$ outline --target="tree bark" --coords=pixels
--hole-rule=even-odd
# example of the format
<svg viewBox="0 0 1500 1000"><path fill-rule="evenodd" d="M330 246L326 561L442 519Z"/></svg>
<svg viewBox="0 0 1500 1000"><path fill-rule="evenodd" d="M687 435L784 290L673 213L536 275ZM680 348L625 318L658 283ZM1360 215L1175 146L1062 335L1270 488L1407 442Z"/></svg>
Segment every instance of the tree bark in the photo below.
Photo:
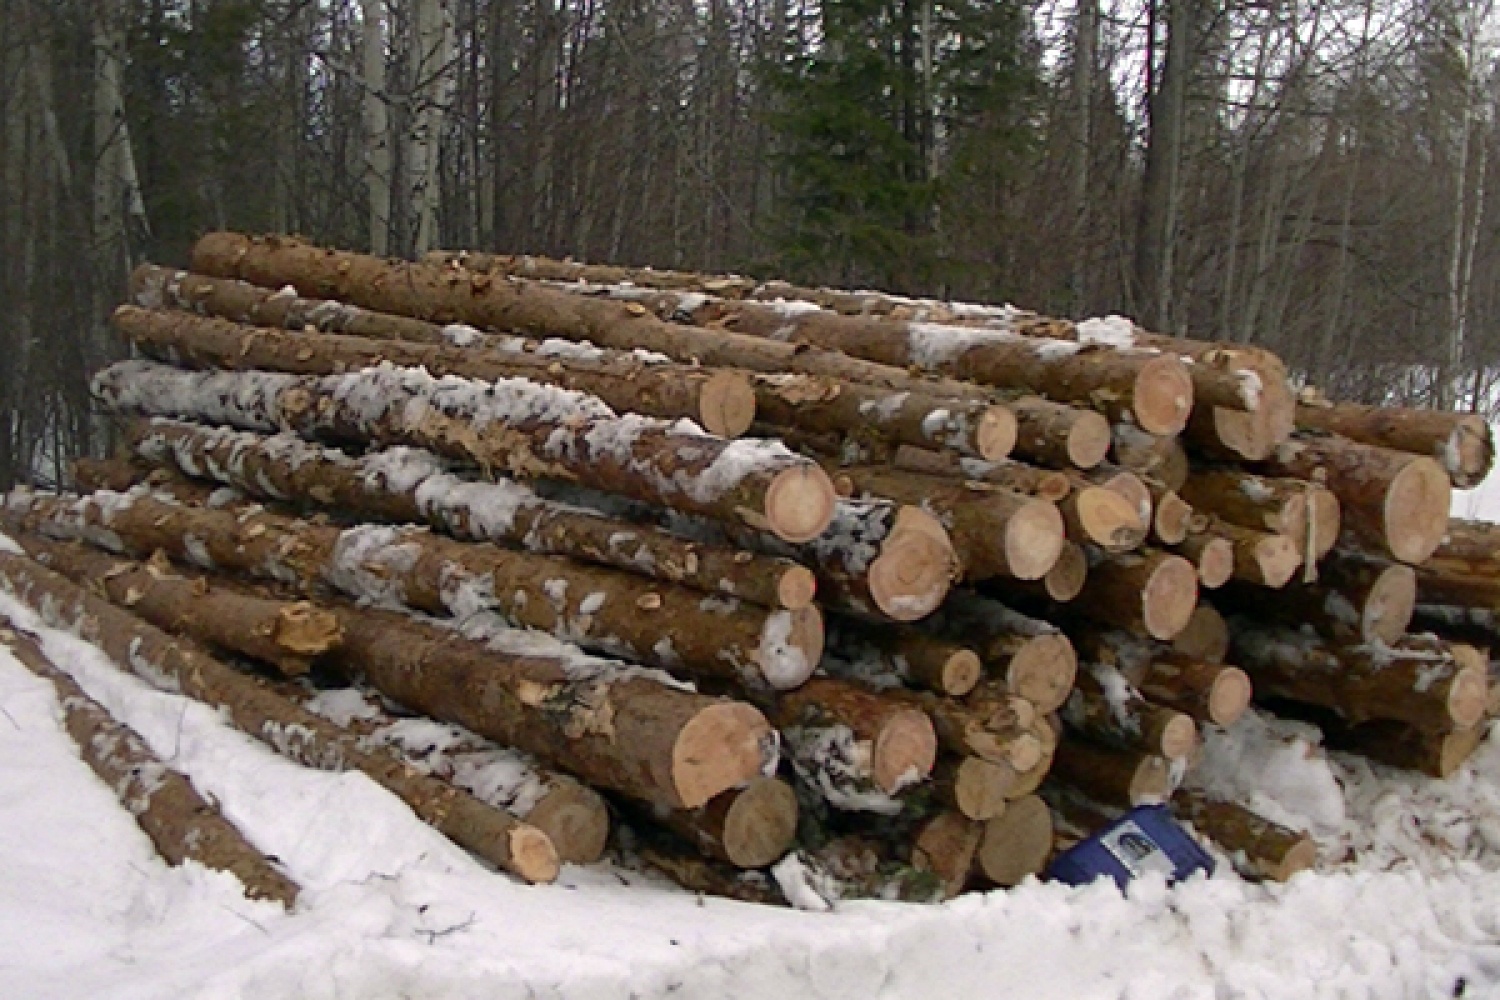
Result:
<svg viewBox="0 0 1500 1000"><path fill-rule="evenodd" d="M1248 708L1252 695L1252 686L1248 676L1238 667L1196 662L1175 653L1152 659L1137 684L1141 694L1153 703L1180 711L1201 723L1212 723L1226 729L1235 723Z"/></svg>
<svg viewBox="0 0 1500 1000"><path fill-rule="evenodd" d="M974 689L984 672L979 655L970 647L909 629L895 628L833 617L828 623L827 650L831 656L847 664L847 668L826 659L823 668L840 676L868 678L889 687L904 684L951 697L962 697Z"/></svg>
<svg viewBox="0 0 1500 1000"><path fill-rule="evenodd" d="M1219 517L1230 523L1254 530L1286 535L1301 549L1305 549L1308 535L1310 494L1316 488L1302 479L1280 479L1257 476L1235 469L1201 469L1193 472L1179 490L1184 500L1196 510ZM1337 537L1336 529L1330 535Z"/></svg>
<svg viewBox="0 0 1500 1000"><path fill-rule="evenodd" d="M933 873L942 882L944 899L952 899L959 895L968 884L984 830L983 826L960 813L952 811L944 811L936 814L922 824L913 841L911 852L913 867Z"/></svg>
<svg viewBox="0 0 1500 1000"><path fill-rule="evenodd" d="M1434 733L1391 720L1378 720L1347 727L1329 727L1324 730L1328 745L1333 749L1360 754L1381 763L1418 772L1442 780L1450 779L1477 750L1489 731L1489 726L1483 723L1469 728L1443 733Z"/></svg>
<svg viewBox="0 0 1500 1000"><path fill-rule="evenodd" d="M1192 718L1186 714L1150 703L1112 666L1092 663L1083 665L1073 692L1061 713L1063 719L1073 729L1100 744L1140 750L1174 761L1186 758L1197 745L1197 728Z"/></svg>
<svg viewBox="0 0 1500 1000"><path fill-rule="evenodd" d="M1171 765L1162 757L1138 751L1103 748L1076 737L1066 737L1058 743L1050 778L1061 784L1078 790L1089 798L1108 805L1126 809L1139 805L1165 802L1172 793L1176 782Z"/></svg>
<svg viewBox="0 0 1500 1000"><path fill-rule="evenodd" d="M350 737L331 724L286 702L213 658L192 642L173 638L24 558L0 553L0 583L57 627L79 627L83 638L99 645L117 663L126 664L153 684L168 686L226 712L234 725L306 766L333 770L358 769L402 799L421 818L465 848L530 882L550 882L556 878L559 860L546 834L439 781L414 774L392 757L361 752Z"/></svg>
<svg viewBox="0 0 1500 1000"><path fill-rule="evenodd" d="M1254 877L1284 882L1296 873L1313 868L1317 859L1317 844L1307 835L1282 826L1232 802L1215 800L1200 792L1180 790L1172 799L1172 810L1222 847L1224 851L1236 859L1236 867L1247 868Z"/></svg>
<svg viewBox="0 0 1500 1000"><path fill-rule="evenodd" d="M937 518L920 508L881 501L839 501L832 522L824 534L794 551L816 566L819 594L831 608L902 622L924 618L940 606L958 572L958 556L948 534Z"/></svg>
<svg viewBox="0 0 1500 1000"><path fill-rule="evenodd" d="M850 683L817 677L795 691L783 693L776 699L775 718L788 743L793 761L806 780L838 808L855 808L860 784L870 785L880 798L895 795L928 777L936 760L937 740L933 725L923 713L901 700ZM852 754L834 752L836 745L852 741ZM842 787L853 784L854 795Z"/></svg>
<svg viewBox="0 0 1500 1000"><path fill-rule="evenodd" d="M1223 664L1228 656L1231 641L1228 625L1216 608L1208 604L1200 603L1191 615L1187 626L1171 640L1171 648L1173 652L1188 658L1214 664Z"/></svg>
<svg viewBox="0 0 1500 1000"><path fill-rule="evenodd" d="M1021 614L998 602L966 592L955 593L932 624L935 634L973 647L979 654L989 678L1002 682L1009 692L1030 703L1041 716L1057 710L1066 700L1073 687L1077 666L1076 654L1068 637L1048 622Z"/></svg>
<svg viewBox="0 0 1500 1000"><path fill-rule="evenodd" d="M745 787L722 792L699 809L658 812L653 818L691 843L704 854L742 869L763 868L780 859L792 846L797 827L798 809L796 796L790 786L775 778L760 776L751 780Z"/></svg>
<svg viewBox="0 0 1500 1000"><path fill-rule="evenodd" d="M1338 556L1325 561L1316 584L1293 583L1277 595L1267 595L1259 588L1232 587L1224 593L1225 606L1252 613L1259 619L1291 628L1310 627L1326 638L1351 644L1376 641L1395 646L1408 629L1415 608L1418 588L1417 573L1405 565L1371 561L1352 556Z"/></svg>
<svg viewBox="0 0 1500 1000"><path fill-rule="evenodd" d="M211 803L201 798L187 778L165 765L138 734L115 719L48 658L35 638L0 624L0 641L21 664L54 686L63 714L64 727L74 739L86 764L112 789L169 864L178 865L190 859L211 869L233 873L251 898L274 900L289 909L296 903L299 887L279 870Z"/></svg>
<svg viewBox="0 0 1500 1000"><path fill-rule="evenodd" d="M1198 587L1196 566L1181 557L1149 549L1140 552L1112 556L1091 566L1082 591L1070 606L1087 618L1139 632L1157 639L1169 640L1186 628L1197 602Z"/></svg>

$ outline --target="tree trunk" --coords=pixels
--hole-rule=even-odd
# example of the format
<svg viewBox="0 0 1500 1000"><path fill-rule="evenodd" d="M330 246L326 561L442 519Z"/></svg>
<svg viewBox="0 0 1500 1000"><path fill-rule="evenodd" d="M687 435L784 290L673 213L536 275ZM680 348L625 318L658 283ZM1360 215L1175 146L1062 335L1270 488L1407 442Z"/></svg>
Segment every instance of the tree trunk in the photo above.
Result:
<svg viewBox="0 0 1500 1000"><path fill-rule="evenodd" d="M963 892L969 881L984 830L983 826L960 813L952 811L943 811L928 819L917 832L912 844L911 854L913 867L932 873L942 881L944 899L951 899Z"/></svg>
<svg viewBox="0 0 1500 1000"><path fill-rule="evenodd" d="M1066 737L1058 744L1050 778L1061 784L1080 791L1089 798L1108 805L1126 809L1139 805L1165 802L1172 793L1176 782L1171 765L1162 757L1138 751L1103 748L1076 737Z"/></svg>
<svg viewBox="0 0 1500 1000"><path fill-rule="evenodd" d="M1211 723L1227 729L1242 716L1251 701L1252 685L1247 675L1237 667L1196 662L1176 654L1152 659L1137 684L1141 694L1153 703L1180 711L1201 723Z"/></svg>
<svg viewBox="0 0 1500 1000"><path fill-rule="evenodd" d="M841 501L836 505L833 521L823 535L801 547L817 569L819 594L831 608L899 621L913 621L931 614L943 601L957 572L957 555L947 533L937 519L920 508L879 501Z"/></svg>
<svg viewBox="0 0 1500 1000"><path fill-rule="evenodd" d="M1493 463L1495 449L1490 426L1482 416L1438 410L1323 402L1296 408L1298 428L1340 435L1356 442L1434 458L1442 464L1456 488L1467 489L1475 487L1485 478Z"/></svg>
<svg viewBox="0 0 1500 1000"><path fill-rule="evenodd" d="M1308 531L1310 493L1317 488L1302 479L1281 479L1257 476L1235 469L1209 469L1194 470L1179 490L1181 497L1196 510L1223 518L1227 522L1254 530L1287 535L1301 549L1305 547Z"/></svg>
<svg viewBox="0 0 1500 1000"><path fill-rule="evenodd" d="M1360 754L1381 763L1418 772L1442 780L1450 778L1473 756L1489 731L1489 725L1483 723L1469 728L1437 734L1390 720L1377 720L1349 727L1330 726L1324 729L1327 744L1333 749Z"/></svg>
<svg viewBox="0 0 1500 1000"><path fill-rule="evenodd" d="M884 687L895 687L904 684L951 697L962 697L974 689L983 674L980 658L972 648L909 629L886 627L834 617L829 620L827 648L832 660L826 658L822 668L836 676L867 679Z"/></svg>
<svg viewBox="0 0 1500 1000"><path fill-rule="evenodd" d="M83 638L99 645L117 663L126 664L154 684L169 686L226 712L234 725L306 766L335 770L358 769L404 801L421 818L465 848L530 882L550 882L556 878L559 860L546 834L439 781L414 774L393 757L366 753L356 748L355 741L332 724L287 702L209 656L189 640L177 640L24 558L0 553L0 583L57 627L79 627Z"/></svg>
<svg viewBox="0 0 1500 1000"><path fill-rule="evenodd" d="M62 710L64 726L78 745L82 757L105 784L111 788L169 864L179 865L188 860L235 875L251 898L274 900L289 909L296 903L299 887L283 874L226 819L214 804L204 800L183 775L167 767L136 732L115 720L47 656L34 637L0 625L0 641L21 664L54 686Z"/></svg>
<svg viewBox="0 0 1500 1000"><path fill-rule="evenodd" d="M1171 802L1173 811L1215 842L1252 876L1282 882L1299 872L1313 868L1317 859L1317 845L1309 836L1282 826L1232 802L1215 800L1200 792L1180 790Z"/></svg>
<svg viewBox="0 0 1500 1000"><path fill-rule="evenodd" d="M1258 619L1290 628L1312 628L1321 636L1354 646L1367 641L1396 645L1408 629L1417 602L1417 572L1405 565L1370 561L1351 556L1337 556L1326 561L1321 568L1319 582L1312 584L1295 583L1276 595L1268 595L1260 588L1232 587L1224 595L1224 605L1254 614Z"/></svg>
<svg viewBox="0 0 1500 1000"><path fill-rule="evenodd" d="M1096 663L1083 665L1073 692L1061 713L1063 719L1073 729L1100 744L1140 750L1174 761L1186 758L1197 745L1197 728L1192 718L1186 714L1149 703L1114 667Z"/></svg>
<svg viewBox="0 0 1500 1000"><path fill-rule="evenodd" d="M371 252L378 257L389 253L394 172L392 134L389 120L384 0L360 0L363 27L362 58L363 117L367 196L369 203L368 229Z"/></svg>
<svg viewBox="0 0 1500 1000"><path fill-rule="evenodd" d="M1011 799L1020 797L1012 793L1018 782L1018 771L1005 762L989 761L973 756L940 758L933 772L933 792L936 799L971 819L982 822L996 817L1003 813Z"/></svg>
<svg viewBox="0 0 1500 1000"><path fill-rule="evenodd" d="M1062 706L1072 689L1076 675L1077 659L1069 638L1048 622L1021 614L997 602L964 591L953 595L933 623L934 631L949 640L972 646L979 654L989 677L1004 684L1008 691L1033 705L1039 715L1047 715Z"/></svg>
<svg viewBox="0 0 1500 1000"><path fill-rule="evenodd" d="M1081 616L1164 640L1170 640L1186 627L1196 605L1198 589L1196 566L1181 557L1149 549L1140 552L1112 556L1091 566L1083 590L1071 605Z"/></svg>

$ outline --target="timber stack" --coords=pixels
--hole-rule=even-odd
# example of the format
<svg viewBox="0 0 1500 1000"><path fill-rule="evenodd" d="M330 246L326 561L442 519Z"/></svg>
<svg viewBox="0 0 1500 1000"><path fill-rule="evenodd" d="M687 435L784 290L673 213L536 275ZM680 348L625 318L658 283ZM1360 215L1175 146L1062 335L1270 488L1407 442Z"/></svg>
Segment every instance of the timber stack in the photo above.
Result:
<svg viewBox="0 0 1500 1000"><path fill-rule="evenodd" d="M321 248L293 238L213 233L197 243L190 272L142 265L112 323L134 356L96 373L93 393L120 430L117 458L78 462L71 493L11 492L0 523L19 551L0 551L0 586L56 626L80 629L127 669L220 707L233 723L310 766L364 770L466 849L529 881L613 850L703 892L799 905L851 896L941 900L971 887L1010 886L1043 869L1052 851L1133 805L1165 801L1255 877L1285 879L1316 860L1312 842L1192 783L1205 732L1232 727L1251 704L1320 721L1330 746L1446 777L1475 749L1494 710L1487 649L1500 635L1500 530L1448 521L1451 487L1477 484L1494 457L1487 424L1458 414L1334 403L1291 389L1284 363L1264 350L1151 334L1118 317L1072 323L1013 310L696 274L467 253L403 262ZM251 890L290 902L297 890L218 825L211 864L239 871ZM192 856L213 806L162 801L152 833L169 857ZM75 702L69 682L15 623L0 637ZM367 712L327 714L330 678L360 694ZM446 739L412 738L412 720L445 727Z"/></svg>

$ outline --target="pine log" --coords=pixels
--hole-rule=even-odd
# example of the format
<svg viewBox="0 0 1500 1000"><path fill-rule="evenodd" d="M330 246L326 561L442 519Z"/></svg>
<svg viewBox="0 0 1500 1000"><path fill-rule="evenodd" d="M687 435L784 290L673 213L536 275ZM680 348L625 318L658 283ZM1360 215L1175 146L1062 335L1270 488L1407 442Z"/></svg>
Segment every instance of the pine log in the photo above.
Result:
<svg viewBox="0 0 1500 1000"><path fill-rule="evenodd" d="M961 697L973 690L983 675L983 666L977 652L967 646L921 632L831 617L828 624L826 649L834 660L825 659L824 667L831 675L864 680L886 688L904 684L951 697Z"/></svg>
<svg viewBox="0 0 1500 1000"><path fill-rule="evenodd" d="M1222 664L1227 659L1231 642L1228 625L1223 616L1211 605L1201 602L1194 610L1187 625L1171 642L1171 651L1188 659L1211 664Z"/></svg>
<svg viewBox="0 0 1500 1000"><path fill-rule="evenodd" d="M628 267L606 264L592 264L533 255L507 255L469 251L449 251L431 250L421 258L423 263L462 268L477 272L556 281L631 285L643 288L700 292L730 298L744 298L760 286L754 279L732 274L721 275L663 269Z"/></svg>
<svg viewBox="0 0 1500 1000"><path fill-rule="evenodd" d="M125 304L114 312L110 323L148 358L192 368L273 371L313 376L327 376L388 363L402 367L422 367L435 377L450 375L487 382L520 378L594 395L618 413L633 412L666 419L694 419L711 434L732 439L748 430L756 414L756 394L745 374L725 369L709 369L670 363L666 359L565 343L554 348L515 338L473 346L376 341L361 337L276 330L178 312L154 312ZM505 343L509 351L489 345Z"/></svg>
<svg viewBox="0 0 1500 1000"><path fill-rule="evenodd" d="M1205 589L1217 590L1233 578L1236 564L1234 543L1230 539L1206 529L1191 532L1178 543L1170 547L1173 552L1191 561L1196 568L1200 586Z"/></svg>
<svg viewBox="0 0 1500 1000"><path fill-rule="evenodd" d="M1236 469L1204 469L1193 471L1179 491L1182 496L1194 509L1246 528L1289 536L1301 549L1307 544L1310 494L1315 487L1301 479L1282 479L1258 476ZM1329 542L1338 536L1335 529Z"/></svg>
<svg viewBox="0 0 1500 1000"><path fill-rule="evenodd" d="M175 639L23 557L0 553L0 584L56 627L77 627L85 639L99 645L117 663L126 664L150 682L171 687L226 712L236 727L261 739L293 759L308 766L335 770L358 769L406 802L418 816L467 849L530 882L551 882L558 874L558 859L552 844L541 831L446 784L411 772L391 756L365 753L338 727L281 699L213 658L189 640Z"/></svg>
<svg viewBox="0 0 1500 1000"><path fill-rule="evenodd" d="M1182 790L1173 797L1171 805L1174 812L1219 845L1234 858L1237 866L1260 878L1284 883L1299 872L1313 868L1317 859L1317 846L1310 836L1282 826L1232 802L1214 800L1201 792Z"/></svg>
<svg viewBox="0 0 1500 1000"><path fill-rule="evenodd" d="M1170 640L1187 626L1198 599L1197 569L1183 557L1148 549L1138 553L1112 555L1091 566L1083 590L1071 605L1084 617L1140 632L1158 639Z"/></svg>
<svg viewBox="0 0 1500 1000"><path fill-rule="evenodd" d="M962 700L929 694L907 695L901 692L891 692L892 699L921 707L931 720L939 746L948 753L959 756L974 756L988 762L1007 765L1019 773L1028 771L1042 760L1043 746L1032 731L1036 714L1034 706L1012 694L1003 685L987 681Z"/></svg>
<svg viewBox="0 0 1500 1000"><path fill-rule="evenodd" d="M978 870L988 881L1003 887L1014 887L1027 877L1041 872L1051 852L1053 841L1053 828L1051 814L1044 801L1034 794L1012 802L1001 815L986 822L978 854Z"/></svg>
<svg viewBox="0 0 1500 1000"><path fill-rule="evenodd" d="M1178 544L1185 540L1190 531L1194 518L1193 508L1184 501L1178 493L1155 481L1151 481L1147 484L1152 493L1154 510L1151 525L1151 533L1158 543L1169 546Z"/></svg>
<svg viewBox="0 0 1500 1000"><path fill-rule="evenodd" d="M337 646L343 639L336 617L306 601L272 601L213 587L207 578L180 574L159 552L145 563L127 561L75 543L66 544L20 533L14 539L37 563L93 589L164 631L188 635L207 645L236 653L273 666L289 677L308 673L314 660Z"/></svg>
<svg viewBox="0 0 1500 1000"><path fill-rule="evenodd" d="M1342 532L1343 514L1339 499L1332 491L1320 486L1314 486L1309 495L1309 513L1307 546L1316 559L1321 560L1331 552L1337 543Z"/></svg>
<svg viewBox="0 0 1500 1000"><path fill-rule="evenodd" d="M1430 457L1440 461L1456 488L1467 489L1477 486L1485 477L1493 464L1495 448L1489 423L1481 415L1426 409L1321 401L1310 405L1305 403L1297 407L1296 419L1298 428L1336 434L1358 442Z"/></svg>
<svg viewBox="0 0 1500 1000"><path fill-rule="evenodd" d="M935 633L971 646L978 652L990 679L1000 681L1010 693L1032 704L1041 716L1053 712L1065 702L1074 682L1077 660L1072 644L1064 634L1048 622L1019 613L997 601L966 592L956 592L932 623Z"/></svg>
<svg viewBox="0 0 1500 1000"><path fill-rule="evenodd" d="M1072 481L1066 473L1008 460L988 461L968 459L948 453L904 445L894 451L890 464L900 470L930 476L948 476L1006 488L1016 492L1055 502L1063 500L1073 489Z"/></svg>
<svg viewBox="0 0 1500 1000"><path fill-rule="evenodd" d="M433 614L465 617L484 610L506 615L514 624L556 634L590 648L662 667L734 680L754 686L795 687L811 673L822 653L822 621L815 606L793 612L751 608L669 584L648 586L636 577L563 559L452 541L422 529L363 525L344 530L250 509L234 512L181 506L138 492L72 498L16 491L9 498L8 520L53 537L86 537L110 550L146 556L161 548L173 559L211 569L215 567L310 588L326 584L357 599L396 601Z"/></svg>
<svg viewBox="0 0 1500 1000"><path fill-rule="evenodd" d="M1171 760L1185 759L1197 745L1197 728L1192 718L1186 714L1150 703L1114 667L1097 663L1085 663L1079 673L1077 683L1061 713L1067 725L1099 744L1137 749Z"/></svg>
<svg viewBox="0 0 1500 1000"><path fill-rule="evenodd" d="M1139 547L1146 537L1148 527L1142 520L1136 505L1116 491L1096 486L1086 486L1071 492L1057 504L1064 520L1067 540L1077 545L1095 545L1108 552L1126 552Z"/></svg>
<svg viewBox="0 0 1500 1000"><path fill-rule="evenodd" d="M942 881L944 899L954 899L963 891L969 882L984 829L981 825L961 813L948 810L937 813L921 825L912 844L911 854L913 867L931 872Z"/></svg>
<svg viewBox="0 0 1500 1000"><path fill-rule="evenodd" d="M730 546L701 544L649 527L545 499L524 485L507 480L477 482L456 477L437 456L415 449L396 448L352 458L337 450L310 444L289 433L268 436L161 419L128 423L125 434L136 454L149 461L169 464L186 475L205 476L263 499L309 501L366 519L426 523L461 540L500 542L544 554L561 555L767 606L798 610L810 605L816 584L810 571L789 559L765 555Z"/></svg>
<svg viewBox="0 0 1500 1000"><path fill-rule="evenodd" d="M489 468L503 468L524 479L548 475L686 512L752 525L790 541L805 541L820 535L832 517L834 498L831 482L818 466L769 441L732 441L681 431L676 425L631 414L621 419L594 397L520 379L489 383L447 377L439 380L419 369L381 368L319 378L260 372L187 373L146 362L121 362L101 371L92 382L95 395L114 411L198 419L261 432L292 428L307 436L422 447Z"/></svg>
<svg viewBox="0 0 1500 1000"><path fill-rule="evenodd" d="M949 533L966 581L1005 576L1025 580L1039 579L1055 564L1065 538L1065 524L1055 505L1010 491L875 467L850 467L839 471L849 477L858 493L922 507L935 514Z"/></svg>
<svg viewBox="0 0 1500 1000"><path fill-rule="evenodd" d="M1188 455L1176 436L1150 434L1130 424L1117 424L1112 429L1111 458L1115 464L1142 477L1156 480L1171 490L1179 490L1190 473Z"/></svg>
<svg viewBox="0 0 1500 1000"><path fill-rule="evenodd" d="M84 492L99 489L108 489L122 492L146 480L153 470L150 465L129 459L116 457L104 459L82 456L74 460L70 468L73 487Z"/></svg>
<svg viewBox="0 0 1500 1000"><path fill-rule="evenodd" d="M1211 519L1206 533L1223 537L1232 544L1234 552L1232 578L1259 587L1274 589L1285 587L1302 565L1302 553L1293 539L1285 535L1273 534Z"/></svg>
<svg viewBox="0 0 1500 1000"><path fill-rule="evenodd" d="M792 846L797 827L798 807L796 796L790 786L773 777L756 776L745 787L722 792L697 810L657 810L652 818L674 831L708 856L743 869L766 867L785 855Z"/></svg>
<svg viewBox="0 0 1500 1000"><path fill-rule="evenodd" d="M1099 747L1071 735L1058 744L1050 778L1062 784L1077 789L1091 799L1120 808L1165 802L1171 795L1177 782L1172 765L1162 757L1141 752Z"/></svg>
<svg viewBox="0 0 1500 1000"><path fill-rule="evenodd" d="M700 852L677 837L662 833L648 838L635 846L635 855L642 863L688 891L759 905L788 906L789 902L779 887L765 872L742 870L726 863L705 858Z"/></svg>
<svg viewBox="0 0 1500 1000"><path fill-rule="evenodd" d="M836 505L832 521L824 534L793 551L815 566L818 592L828 606L841 610L903 622L924 618L941 605L958 573L958 557L947 532L937 518L916 506L902 506L887 501L841 500Z"/></svg>
<svg viewBox="0 0 1500 1000"><path fill-rule="evenodd" d="M1434 733L1389 720L1378 720L1348 727L1324 726L1325 739L1330 748L1344 752L1355 753L1387 765L1412 770L1443 780L1450 779L1477 750L1491 728L1487 723L1443 733Z"/></svg>
<svg viewBox="0 0 1500 1000"><path fill-rule="evenodd" d="M1337 496L1341 508L1343 528L1359 544L1404 562L1420 564L1437 550L1447 530L1451 491L1446 471L1433 459L1360 443L1334 435L1316 436L1301 434L1280 446L1264 466L1270 474L1306 479L1323 484Z"/></svg>
<svg viewBox="0 0 1500 1000"><path fill-rule="evenodd" d="M1005 762L986 760L976 756L948 757L939 758L932 776L933 793L937 800L971 819L982 822L999 816L1005 809L1009 799L1021 797L1013 793L1019 782L1019 771Z"/></svg>
<svg viewBox="0 0 1500 1000"><path fill-rule="evenodd" d="M1060 404L1033 395L1010 401L1010 407L1017 419L1017 438L1014 449L1017 457L1050 468L1092 468L1104 460L1111 443L1110 425L1106 418L1092 410Z"/></svg>
<svg viewBox="0 0 1500 1000"><path fill-rule="evenodd" d="M1088 558L1084 547L1070 542L1064 546L1057 562L1038 584L1022 584L1029 592L1034 590L1036 595L1060 603L1072 602L1081 592L1087 579L1088 567Z"/></svg>
<svg viewBox="0 0 1500 1000"><path fill-rule="evenodd" d="M1259 629L1237 619L1232 624L1236 662L1249 674L1258 694L1282 697L1332 709L1353 724L1375 719L1398 720L1429 731L1442 732L1472 727L1484 716L1487 697L1487 672L1470 658L1472 650L1431 637L1409 636L1390 646L1380 643L1334 646L1289 630Z"/></svg>
<svg viewBox="0 0 1500 1000"><path fill-rule="evenodd" d="M1232 726L1248 708L1254 691L1249 678L1239 667L1197 662L1170 654L1152 660L1136 684L1142 695L1155 704L1178 710L1201 723L1212 723L1224 728Z"/></svg>
<svg viewBox="0 0 1500 1000"><path fill-rule="evenodd" d="M0 617L0 643L21 664L53 686L63 714L63 726L78 745L81 757L114 792L169 864L179 865L188 859L215 870L233 873L251 898L273 900L290 909L296 903L299 887L278 869L213 804L200 796L186 777L165 765L136 732L119 722L48 658L39 642L32 636L8 627Z"/></svg>
<svg viewBox="0 0 1500 1000"><path fill-rule="evenodd" d="M1231 587L1224 593L1224 605L1290 628L1310 627L1324 637L1353 645L1372 640L1394 645L1406 633L1414 612L1418 591L1417 574L1410 566L1363 559L1349 555L1337 555L1323 563L1318 584L1293 583L1272 599L1259 588Z"/></svg>

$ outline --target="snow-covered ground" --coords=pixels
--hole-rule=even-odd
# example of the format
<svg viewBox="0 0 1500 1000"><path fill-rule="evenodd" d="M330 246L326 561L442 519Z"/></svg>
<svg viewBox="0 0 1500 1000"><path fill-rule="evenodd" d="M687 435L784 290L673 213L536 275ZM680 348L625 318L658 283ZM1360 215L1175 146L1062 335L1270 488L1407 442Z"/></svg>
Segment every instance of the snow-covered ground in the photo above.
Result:
<svg viewBox="0 0 1500 1000"><path fill-rule="evenodd" d="M1170 889L1158 881L1139 882L1126 899L1108 883L1079 889L1032 882L1009 892L976 893L939 907L847 902L822 915L696 897L639 874L608 867L567 868L559 885L531 888L486 868L416 820L405 808L360 775L315 772L285 762L196 703L149 688L73 636L43 629L25 608L0 596L0 613L44 636L47 651L116 715L134 727L305 888L295 913L243 899L233 878L192 865L170 869L61 731L53 689L0 650L0 996L10 998L262 998L763 997L1281 998L1298 996L1428 997L1500 995L1500 747L1485 747L1459 776L1444 784L1320 753L1306 729L1255 717L1210 745L1204 772L1232 792L1234 775L1257 777L1241 789L1265 812L1309 827L1332 862L1283 886L1248 884L1228 870Z"/></svg>

